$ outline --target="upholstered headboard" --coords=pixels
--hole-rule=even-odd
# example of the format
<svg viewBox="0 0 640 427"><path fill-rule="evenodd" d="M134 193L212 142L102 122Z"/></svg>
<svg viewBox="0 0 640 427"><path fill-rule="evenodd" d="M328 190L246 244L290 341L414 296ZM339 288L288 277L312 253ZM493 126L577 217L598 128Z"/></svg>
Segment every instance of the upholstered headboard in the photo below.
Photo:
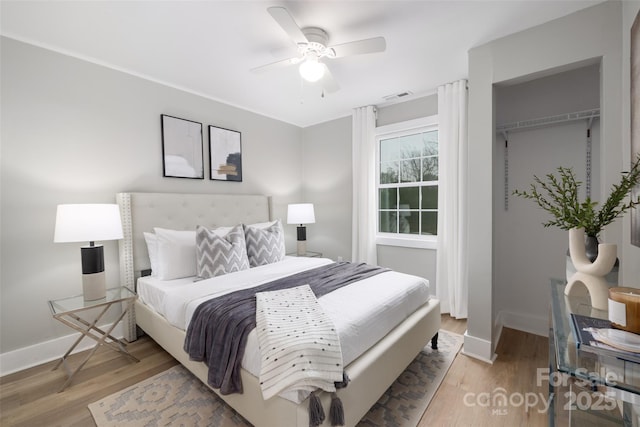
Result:
<svg viewBox="0 0 640 427"><path fill-rule="evenodd" d="M229 226L241 223L249 224L272 220L271 197L262 195L196 194L158 193L118 193L116 197L121 214L124 238L119 241L120 279L122 285L135 291L135 283L142 271L151 268L143 232L153 232L153 227L158 227L179 230L195 230L196 225L215 226ZM127 339L135 338L135 319L132 315L129 321L129 328L132 332Z"/></svg>

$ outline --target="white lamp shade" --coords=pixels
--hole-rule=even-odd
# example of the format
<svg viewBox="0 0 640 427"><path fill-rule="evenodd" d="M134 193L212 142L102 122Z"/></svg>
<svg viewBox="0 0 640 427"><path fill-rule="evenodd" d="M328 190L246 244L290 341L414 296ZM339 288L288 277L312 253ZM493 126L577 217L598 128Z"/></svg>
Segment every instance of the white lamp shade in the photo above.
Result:
<svg viewBox="0 0 640 427"><path fill-rule="evenodd" d="M54 242L88 242L123 239L123 234L120 213L118 205L114 204L64 204L58 205L56 219L54 238Z"/></svg>
<svg viewBox="0 0 640 427"><path fill-rule="evenodd" d="M289 204L288 207L287 224L306 224L315 223L315 219L314 210L313 204L309 203L302 204Z"/></svg>

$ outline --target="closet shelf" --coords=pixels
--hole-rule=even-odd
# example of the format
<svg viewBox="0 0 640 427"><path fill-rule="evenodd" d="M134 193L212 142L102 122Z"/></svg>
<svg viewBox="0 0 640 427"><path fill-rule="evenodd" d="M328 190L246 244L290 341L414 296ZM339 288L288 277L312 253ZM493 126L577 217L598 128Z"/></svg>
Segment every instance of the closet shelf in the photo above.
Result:
<svg viewBox="0 0 640 427"><path fill-rule="evenodd" d="M510 131L516 131L534 128L550 126L572 121L599 118L600 114L600 108L596 109L593 109L557 115L539 118L525 120L497 125L496 128L496 132L500 133Z"/></svg>

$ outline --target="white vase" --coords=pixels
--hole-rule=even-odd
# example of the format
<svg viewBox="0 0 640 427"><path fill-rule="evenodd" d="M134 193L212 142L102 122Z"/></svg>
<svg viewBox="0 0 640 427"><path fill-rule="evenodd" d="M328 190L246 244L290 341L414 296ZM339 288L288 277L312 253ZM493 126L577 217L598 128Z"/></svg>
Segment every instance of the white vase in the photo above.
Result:
<svg viewBox="0 0 640 427"><path fill-rule="evenodd" d="M608 286L605 277L612 269L616 261L617 255L617 245L600 243L598 246L598 256L592 263L586 255L585 244L585 236L584 229L580 228L574 228L569 230L569 247L571 259L577 271L568 279L568 283L565 289L565 295L569 295L576 284L583 284L588 290L591 300L591 304L593 308L601 310L608 310Z"/></svg>

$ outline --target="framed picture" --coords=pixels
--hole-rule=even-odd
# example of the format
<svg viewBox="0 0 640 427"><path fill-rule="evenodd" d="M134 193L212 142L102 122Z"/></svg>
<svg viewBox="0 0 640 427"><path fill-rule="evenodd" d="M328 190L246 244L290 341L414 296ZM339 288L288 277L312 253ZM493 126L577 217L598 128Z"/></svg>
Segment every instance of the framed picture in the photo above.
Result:
<svg viewBox="0 0 640 427"><path fill-rule="evenodd" d="M241 132L221 128L213 126L209 126L209 141L210 163L210 179L227 181L242 182L242 163L241 136Z"/></svg>
<svg viewBox="0 0 640 427"><path fill-rule="evenodd" d="M640 11L636 17L631 29L631 62L631 68L630 72L631 80L631 106L630 110L631 144L631 161L633 162L640 153ZM636 246L640 247L640 209L631 209L631 243ZM640 186L637 186L632 192L633 199L640 197Z"/></svg>
<svg viewBox="0 0 640 427"><path fill-rule="evenodd" d="M163 165L163 177L170 177L200 179L204 179L203 148L203 143L202 124L197 122L178 118L166 115L161 115L162 143Z"/></svg>

